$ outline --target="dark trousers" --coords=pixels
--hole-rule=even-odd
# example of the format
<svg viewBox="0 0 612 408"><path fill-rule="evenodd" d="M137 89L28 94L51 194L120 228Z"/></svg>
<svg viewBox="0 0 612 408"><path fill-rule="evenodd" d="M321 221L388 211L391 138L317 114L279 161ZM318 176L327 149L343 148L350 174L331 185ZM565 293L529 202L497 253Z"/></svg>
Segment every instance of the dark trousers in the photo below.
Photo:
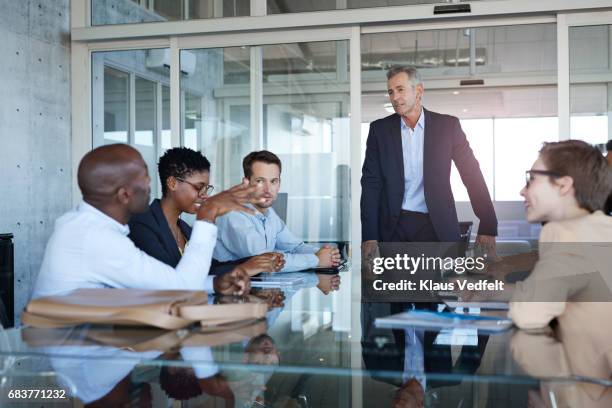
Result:
<svg viewBox="0 0 612 408"><path fill-rule="evenodd" d="M390 242L415 242L419 243L426 242L439 242L433 226L430 219L429 214L411 211L401 210L399 219L395 230L391 238ZM436 310L437 306L435 297L428 301L402 302L397 302L391 303L391 309L392 313L399 313L413 308L422 309ZM391 248L381 248L381 256L386 257L394 257L397 253Z"/></svg>
<svg viewBox="0 0 612 408"><path fill-rule="evenodd" d="M439 240L436 234L430 219L429 214L411 211L401 210L397 226L392 236L391 242L438 242Z"/></svg>

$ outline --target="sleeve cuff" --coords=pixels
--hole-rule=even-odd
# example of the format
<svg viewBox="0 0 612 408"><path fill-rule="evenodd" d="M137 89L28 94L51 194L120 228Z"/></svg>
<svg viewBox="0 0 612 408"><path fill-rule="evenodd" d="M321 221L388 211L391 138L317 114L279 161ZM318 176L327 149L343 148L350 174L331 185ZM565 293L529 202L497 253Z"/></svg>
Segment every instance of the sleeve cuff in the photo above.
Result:
<svg viewBox="0 0 612 408"><path fill-rule="evenodd" d="M218 230L216 225L206 221L196 220L194 223L192 233L189 242L195 244L210 242L216 243Z"/></svg>
<svg viewBox="0 0 612 408"><path fill-rule="evenodd" d="M195 374L198 379L207 378L214 376L219 372L218 366L215 362L210 347L184 347L180 350L184 361L191 363Z"/></svg>
<svg viewBox="0 0 612 408"><path fill-rule="evenodd" d="M309 254L310 262L309 268L315 268L318 266L319 262L319 261L318 257L314 254Z"/></svg>
<svg viewBox="0 0 612 408"><path fill-rule="evenodd" d="M205 281L203 290L209 293L209 294L213 294L214 292L214 287L213 283L215 276L207 276Z"/></svg>
<svg viewBox="0 0 612 408"><path fill-rule="evenodd" d="M491 226L493 225L484 225L480 222L477 234L479 235L498 236L497 225Z"/></svg>

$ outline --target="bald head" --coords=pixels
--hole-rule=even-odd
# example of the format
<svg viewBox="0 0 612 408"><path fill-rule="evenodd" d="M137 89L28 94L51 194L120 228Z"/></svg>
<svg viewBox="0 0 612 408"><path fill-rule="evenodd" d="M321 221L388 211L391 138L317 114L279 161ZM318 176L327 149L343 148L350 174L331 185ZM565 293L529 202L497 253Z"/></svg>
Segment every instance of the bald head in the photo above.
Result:
<svg viewBox="0 0 612 408"><path fill-rule="evenodd" d="M124 144L113 144L99 147L87 153L80 162L78 170L78 185L84 197L93 196L106 196L111 195L117 191L120 187L127 185L137 172L146 167L141 155L136 149Z"/></svg>
<svg viewBox="0 0 612 408"><path fill-rule="evenodd" d="M87 153L80 162L78 170L78 184L85 201L97 207L117 206L127 211L130 215L138 212L145 211L148 204L150 190L148 173L146 165L140 153L134 148L124 144L113 144L99 147Z"/></svg>

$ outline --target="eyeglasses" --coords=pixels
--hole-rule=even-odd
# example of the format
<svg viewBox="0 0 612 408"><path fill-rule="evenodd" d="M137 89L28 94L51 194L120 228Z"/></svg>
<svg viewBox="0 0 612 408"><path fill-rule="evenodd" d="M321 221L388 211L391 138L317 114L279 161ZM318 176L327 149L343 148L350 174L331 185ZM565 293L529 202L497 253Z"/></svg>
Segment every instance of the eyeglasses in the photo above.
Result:
<svg viewBox="0 0 612 408"><path fill-rule="evenodd" d="M548 176L556 178L563 177L560 173L552 171L542 170L529 170L525 172L526 180L525 186L529 189L530 184L534 179L534 175L541 175Z"/></svg>
<svg viewBox="0 0 612 408"><path fill-rule="evenodd" d="M198 193L198 195L203 196L208 196L214 190L214 186L212 185L205 185L201 187L198 186L184 179L180 178L176 178L178 181L186 183L193 187Z"/></svg>

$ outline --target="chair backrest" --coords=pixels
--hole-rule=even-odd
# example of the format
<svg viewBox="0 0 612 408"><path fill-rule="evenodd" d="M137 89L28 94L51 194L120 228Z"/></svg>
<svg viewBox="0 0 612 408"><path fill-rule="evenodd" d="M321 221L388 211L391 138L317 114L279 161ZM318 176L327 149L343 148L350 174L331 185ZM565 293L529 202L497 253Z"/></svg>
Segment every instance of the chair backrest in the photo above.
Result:
<svg viewBox="0 0 612 408"><path fill-rule="evenodd" d="M277 214L283 222L287 223L287 211L288 197L288 193L278 193L277 199L275 201L272 205L272 207Z"/></svg>
<svg viewBox="0 0 612 408"><path fill-rule="evenodd" d="M14 323L14 255L13 234L0 234L0 323L5 327L13 327Z"/></svg>

